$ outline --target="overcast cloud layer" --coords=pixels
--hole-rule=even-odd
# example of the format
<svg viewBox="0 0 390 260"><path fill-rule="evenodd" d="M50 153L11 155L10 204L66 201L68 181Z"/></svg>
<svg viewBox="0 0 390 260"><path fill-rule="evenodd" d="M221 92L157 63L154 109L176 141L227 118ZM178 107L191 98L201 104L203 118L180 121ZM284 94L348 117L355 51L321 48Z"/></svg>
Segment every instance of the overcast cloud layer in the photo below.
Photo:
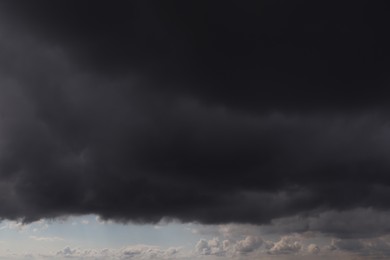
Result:
<svg viewBox="0 0 390 260"><path fill-rule="evenodd" d="M156 222L164 218L207 223L242 223L263 224L290 219L286 227L294 231L305 231L312 229L307 223L317 217L322 224L314 230L345 237L364 237L387 233L389 229L369 228L363 224L363 230L336 229L320 219L340 219L355 211L360 215L387 219L390 202L390 129L388 91L390 59L388 29L390 23L386 3L358 1L353 4L305 1L133 1L95 1L3 0L0 5L0 217L30 221L67 215L97 214L104 218L121 221ZM297 216L303 217L304 226L293 219ZM259 245L259 240L246 242Z"/></svg>

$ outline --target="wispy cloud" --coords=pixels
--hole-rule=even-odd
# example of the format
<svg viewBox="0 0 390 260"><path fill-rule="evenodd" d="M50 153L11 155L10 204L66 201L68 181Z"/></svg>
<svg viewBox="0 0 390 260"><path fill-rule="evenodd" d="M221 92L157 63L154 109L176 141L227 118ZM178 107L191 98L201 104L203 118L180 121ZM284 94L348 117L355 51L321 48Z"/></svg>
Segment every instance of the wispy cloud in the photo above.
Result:
<svg viewBox="0 0 390 260"><path fill-rule="evenodd" d="M35 236L29 236L29 238L36 241L49 242L59 241L63 241L66 240L60 237L51 237Z"/></svg>

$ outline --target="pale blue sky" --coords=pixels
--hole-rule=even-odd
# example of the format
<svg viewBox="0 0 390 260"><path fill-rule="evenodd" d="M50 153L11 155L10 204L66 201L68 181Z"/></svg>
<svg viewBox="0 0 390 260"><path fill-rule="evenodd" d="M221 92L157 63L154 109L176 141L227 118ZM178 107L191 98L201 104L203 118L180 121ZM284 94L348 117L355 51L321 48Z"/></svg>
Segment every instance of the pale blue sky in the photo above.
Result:
<svg viewBox="0 0 390 260"><path fill-rule="evenodd" d="M222 260L227 258L248 260L259 259L332 259L364 259L368 257L382 255L389 250L390 241L389 237L379 237L372 239L361 240L339 239L314 232L298 233L279 233L271 229L272 225L264 226L230 224L224 225L204 225L189 223L185 224L177 223L161 223L157 225L122 224L102 221L95 215L83 216L52 220L42 220L26 225L13 221L3 220L0 225L0 259L54 259L131 259L137 260L162 259L218 259Z"/></svg>
<svg viewBox="0 0 390 260"><path fill-rule="evenodd" d="M21 244L26 249L32 250L44 248L44 250L58 250L68 245L90 248L105 248L103 247L118 248L130 245L139 244L156 245L164 247L177 246L191 247L202 237L191 232L191 224L162 224L158 225L120 224L109 222L104 222L100 220L96 216L91 215L80 217L71 217L59 220L43 220L26 225L22 225L11 221L3 221L1 225L0 239L3 247L18 251Z"/></svg>

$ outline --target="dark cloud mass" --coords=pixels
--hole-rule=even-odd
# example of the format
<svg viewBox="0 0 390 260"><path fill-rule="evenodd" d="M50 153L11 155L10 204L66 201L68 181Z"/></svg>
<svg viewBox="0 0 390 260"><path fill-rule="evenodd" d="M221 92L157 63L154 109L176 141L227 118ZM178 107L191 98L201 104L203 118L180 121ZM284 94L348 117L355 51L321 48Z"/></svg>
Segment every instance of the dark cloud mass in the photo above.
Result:
<svg viewBox="0 0 390 260"><path fill-rule="evenodd" d="M0 5L1 18L0 35L0 187L0 217L30 221L44 217L95 213L105 218L121 221L154 222L166 218L213 223L238 222L260 224L282 217L367 208L386 212L390 206L390 122L388 118L388 77L390 54L387 33L389 24L386 3L357 1L352 4L342 1L337 3L304 1L94 1L3 0Z"/></svg>
<svg viewBox="0 0 390 260"><path fill-rule="evenodd" d="M386 3L371 4L366 1L356 1L352 4L346 1L313 3L309 1L201 1L171 1L167 3L159 1L115 1L109 4L105 1L96 1L92 4L86 1L2 1L7 17L27 30L67 49L77 65L107 74L126 73L130 70L154 79L154 88L175 93L193 95L211 103L218 102L231 106L253 110L291 109L369 108L386 104L386 86L388 74L389 42L386 32L389 23ZM367 91L367 86L373 86L376 91Z"/></svg>

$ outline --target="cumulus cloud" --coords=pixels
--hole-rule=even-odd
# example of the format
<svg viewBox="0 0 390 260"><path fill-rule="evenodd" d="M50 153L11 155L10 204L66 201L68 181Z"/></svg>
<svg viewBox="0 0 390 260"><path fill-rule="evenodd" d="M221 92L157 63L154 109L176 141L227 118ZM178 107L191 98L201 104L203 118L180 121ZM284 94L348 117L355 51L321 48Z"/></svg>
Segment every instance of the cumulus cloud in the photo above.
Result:
<svg viewBox="0 0 390 260"><path fill-rule="evenodd" d="M269 247L268 253L273 254L295 254L302 250L303 245L302 244L301 237L297 235L287 235L282 237L280 237L282 238L278 241L267 246Z"/></svg>
<svg viewBox="0 0 390 260"><path fill-rule="evenodd" d="M208 240L203 239L199 240L195 246L195 253L202 255L227 256L231 257L234 256L246 255L255 251L259 249L263 245L263 240L259 237L250 235L240 239L235 240L231 239L225 239L221 241L218 237Z"/></svg>
<svg viewBox="0 0 390 260"><path fill-rule="evenodd" d="M195 247L196 251L201 254L203 255L207 255L211 254L211 250L209 244L206 240L202 239L198 241Z"/></svg>
<svg viewBox="0 0 390 260"><path fill-rule="evenodd" d="M231 240L222 240L218 238L213 238L208 240L202 239L195 244L193 251L189 251L183 248L174 247L168 248L163 248L158 246L146 245L133 245L120 248L94 248L90 249L86 248L67 246L53 254L48 253L44 254L28 253L23 254L8 252L7 256L0 254L0 257L6 257L6 259L25 259L27 254L30 259L86 259L105 260L109 259L118 260L132 259L137 260L168 259L188 260L191 259L240 259L244 260L257 259L275 259L279 260L294 259L344 259L348 260L365 259L386 259L390 254L389 246L390 242L389 237L381 237L373 239L333 239L330 244L326 245L322 239L322 246L313 243L313 238L306 238L299 235L288 235L275 240L265 240L260 244L261 238L248 236L235 241Z"/></svg>
<svg viewBox="0 0 390 260"><path fill-rule="evenodd" d="M247 236L246 238L237 242L235 246L235 250L241 254L245 254L251 252L252 252L257 249L262 245L262 241L260 238L253 236Z"/></svg>

